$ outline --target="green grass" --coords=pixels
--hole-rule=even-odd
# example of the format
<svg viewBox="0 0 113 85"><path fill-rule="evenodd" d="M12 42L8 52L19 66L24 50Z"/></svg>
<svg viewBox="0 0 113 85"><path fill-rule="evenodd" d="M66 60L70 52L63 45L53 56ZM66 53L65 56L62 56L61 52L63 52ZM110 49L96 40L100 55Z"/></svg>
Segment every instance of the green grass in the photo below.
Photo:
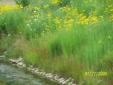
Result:
<svg viewBox="0 0 113 85"><path fill-rule="evenodd" d="M43 1L38 0L38 4L36 3L37 2L36 0L31 2L30 6L32 7L28 7L18 10L10 10L3 12L0 16L0 52L2 53L7 50L7 54L6 54L8 58L16 58L20 56L23 56L24 62L28 65L32 64L36 67L43 69L48 72L56 73L65 77L70 77L74 78L78 85L112 85L112 81L113 79L112 75L113 67L112 68L113 62L113 44L112 46L113 40L113 24L111 16L112 16L112 6L110 5L113 1L99 0L98 1L92 0L92 3L88 0L72 0L69 2L68 0L64 0L60 1L56 4L52 4L49 0ZM91 77L85 76L85 72L100 72L103 71L108 72L108 75L103 77ZM83 24L84 22L83 21L87 22L87 19L89 19L88 24ZM102 80L102 82L98 83L99 80ZM35 9L34 6L39 6ZM80 22L79 24L77 23Z"/></svg>
<svg viewBox="0 0 113 85"><path fill-rule="evenodd" d="M9 34L16 34L18 32L22 32L20 31L24 29L21 28L24 28L24 22L25 24L24 20L25 20L23 13L21 11L13 10L9 10L11 11L7 11L3 13L0 17L0 21L1 19L0 24L0 33L2 31Z"/></svg>

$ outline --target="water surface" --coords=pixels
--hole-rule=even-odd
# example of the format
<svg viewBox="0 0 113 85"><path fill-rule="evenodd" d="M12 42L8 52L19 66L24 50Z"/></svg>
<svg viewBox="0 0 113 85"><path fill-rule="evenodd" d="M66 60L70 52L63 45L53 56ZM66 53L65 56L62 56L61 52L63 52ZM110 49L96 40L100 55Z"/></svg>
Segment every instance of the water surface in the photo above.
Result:
<svg viewBox="0 0 113 85"><path fill-rule="evenodd" d="M12 65L5 64L1 63L3 64L0 64L0 85L58 85L54 83L49 81L42 78L37 77L29 73L22 70L22 69L11 66Z"/></svg>

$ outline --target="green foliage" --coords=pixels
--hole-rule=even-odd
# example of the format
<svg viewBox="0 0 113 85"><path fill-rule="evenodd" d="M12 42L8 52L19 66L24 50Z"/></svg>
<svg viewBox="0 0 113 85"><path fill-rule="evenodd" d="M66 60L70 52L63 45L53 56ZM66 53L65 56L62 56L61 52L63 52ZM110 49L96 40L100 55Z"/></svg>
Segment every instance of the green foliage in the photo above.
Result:
<svg viewBox="0 0 113 85"><path fill-rule="evenodd" d="M22 52L21 51L16 49L12 46L10 46L7 50L6 52L8 53L4 54L8 57L6 58L17 58L21 56L22 54Z"/></svg>
<svg viewBox="0 0 113 85"><path fill-rule="evenodd" d="M70 0L58 0L59 7L60 6L65 6L70 4Z"/></svg>
<svg viewBox="0 0 113 85"><path fill-rule="evenodd" d="M86 34L85 36L85 29L83 32L83 28L79 27L78 27L76 31L75 30L69 31L65 31L60 33L54 34L58 36L54 38L54 37L50 40L49 47L49 49L53 56L54 55L63 55L61 54L66 55L72 55L70 54L74 55L76 52L77 54L78 48L80 52L81 47L82 49L84 45L85 43ZM84 43L84 44L82 43L83 41Z"/></svg>
<svg viewBox="0 0 113 85"><path fill-rule="evenodd" d="M41 35L42 32L45 31L45 27L46 29L45 25L41 24L46 22L42 20L41 19L39 23L38 19L36 22L35 19L32 23L30 30L31 28L32 30L32 32L34 36L38 35L36 34Z"/></svg>
<svg viewBox="0 0 113 85"><path fill-rule="evenodd" d="M61 43L59 40L60 39L55 38L57 39L52 39L50 43L49 42L50 46L49 44L49 49L53 57L56 55L61 55L62 54L62 50Z"/></svg>
<svg viewBox="0 0 113 85"><path fill-rule="evenodd" d="M17 34L17 33L22 31L25 26L25 22L24 13L21 11L13 10L9 10L11 11L7 11L3 12L1 16L0 17L0 32L3 32L7 34Z"/></svg>
<svg viewBox="0 0 113 85"><path fill-rule="evenodd" d="M0 85L7 85L2 81L0 81Z"/></svg>
<svg viewBox="0 0 113 85"><path fill-rule="evenodd" d="M3 38L1 39L0 40L0 53L2 53L2 56L4 52L11 46L12 46L13 40L11 36L9 37L5 35L1 37Z"/></svg>
<svg viewBox="0 0 113 85"><path fill-rule="evenodd" d="M59 56L63 55L68 57L73 57L80 62L84 63L86 66L91 67L91 69L95 68L92 66L96 65L100 65L98 64L105 61L103 60L107 58L103 55L108 55L108 52L111 52L113 49L113 44L112 46L113 40L112 41L111 36L113 36L112 32L113 30L112 26L112 22L106 22L106 21L102 23L101 22L96 26L93 25L89 26L76 26L76 29L74 30L68 31L64 31L60 33L58 31L57 33L52 35L53 36L52 39L50 39L48 44L50 53L53 55L51 56L57 56L55 55ZM101 67L100 69L102 69Z"/></svg>
<svg viewBox="0 0 113 85"><path fill-rule="evenodd" d="M39 67L49 72L58 73L64 76L73 78L81 85L107 85L111 80L108 81L108 83L104 83L108 80L101 78L103 81L103 84L97 83L100 78L94 77L95 79L86 78L86 76L82 75L86 71L96 71L98 72L103 71L112 72L113 70L113 54L112 56L113 48L113 32L112 17L111 19L112 12L111 5L109 5L110 1L106 2L106 0L58 0L58 3L54 2L50 0L38 0L40 1L35 0L34 2L32 1L31 7L26 9L15 10L6 11L0 15L0 37L1 41L0 44L0 48L1 54L5 50L7 50L7 56L10 57L14 57L14 58L18 56L23 55L24 60L27 65L31 64ZM20 47L20 43L22 40L17 38L18 41L21 41L15 46L10 44L14 44L15 39L14 35L19 35L18 34L24 37L27 41L25 42L21 42L24 44ZM17 4L23 4L23 7L27 6L29 1L28 2L25 0L23 0ZM12 37L3 37L3 33L7 36L9 34L13 35ZM111 72L111 75L107 75L109 79L113 79L111 76L113 75ZM26 46L27 48L23 47L27 44L26 42L27 42L30 43ZM88 22L86 23L84 25L84 22ZM38 6L39 7L34 7L34 6ZM96 21L93 23L91 22ZM107 13L104 12L106 11Z"/></svg>
<svg viewBox="0 0 113 85"><path fill-rule="evenodd" d="M27 50L25 54L24 52L24 61L25 61L27 65L32 64L32 65L36 65L38 60L38 54L35 52L31 50Z"/></svg>
<svg viewBox="0 0 113 85"><path fill-rule="evenodd" d="M16 39L16 37L11 35L6 36L8 35L4 35L4 36L0 41L1 41L0 44L0 52L2 55L6 55L8 59L9 58L17 58L23 55L21 54L23 53L22 50L17 49L14 45L14 43ZM20 44L20 43L19 42L19 44Z"/></svg>
<svg viewBox="0 0 113 85"><path fill-rule="evenodd" d="M28 6L29 5L31 0L15 0L17 4L22 5L24 7Z"/></svg>
<svg viewBox="0 0 113 85"><path fill-rule="evenodd" d="M92 28L88 27L91 29L88 29L88 38L87 36L88 43L87 43L85 48L84 48L82 52L82 56L85 56L83 57L86 63L89 63L89 65L92 65L100 63L104 58L107 58L103 55L108 55L108 52L111 52L113 50L113 46L112 44L113 40L109 37L112 36L113 36L112 33L113 29L111 23L111 22L106 21L102 23L99 23L96 27L92 26L90 27ZM95 30L92 30L93 29Z"/></svg>

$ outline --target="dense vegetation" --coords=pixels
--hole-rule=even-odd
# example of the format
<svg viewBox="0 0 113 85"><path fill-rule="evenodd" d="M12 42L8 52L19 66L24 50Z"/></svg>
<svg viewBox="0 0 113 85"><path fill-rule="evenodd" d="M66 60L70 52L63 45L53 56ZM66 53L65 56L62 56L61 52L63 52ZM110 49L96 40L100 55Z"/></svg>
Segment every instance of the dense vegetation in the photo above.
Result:
<svg viewBox="0 0 113 85"><path fill-rule="evenodd" d="M79 85L112 85L113 83L113 27L113 1L111 0L37 0L25 0L27 2L21 2L24 0L21 0L18 3L19 0L16 0L19 5L13 6L6 5L5 7L0 6L0 54L3 54L7 56L7 58L16 58L22 56L24 60L24 61L27 65L31 64L35 66L45 70L48 72L56 73L66 77L70 77L74 78L76 83ZM107 76L87 76L86 77L85 72L108 72Z"/></svg>

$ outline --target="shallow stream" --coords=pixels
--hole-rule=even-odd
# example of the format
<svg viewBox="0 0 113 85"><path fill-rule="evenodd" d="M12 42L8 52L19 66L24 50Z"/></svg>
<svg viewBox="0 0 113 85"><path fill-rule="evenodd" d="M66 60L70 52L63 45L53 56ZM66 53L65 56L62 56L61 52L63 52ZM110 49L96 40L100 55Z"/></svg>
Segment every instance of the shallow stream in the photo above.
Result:
<svg viewBox="0 0 113 85"><path fill-rule="evenodd" d="M28 72L23 70L23 69L18 68L8 64L0 63L0 85L58 85L54 83L47 80L43 78L40 78Z"/></svg>

